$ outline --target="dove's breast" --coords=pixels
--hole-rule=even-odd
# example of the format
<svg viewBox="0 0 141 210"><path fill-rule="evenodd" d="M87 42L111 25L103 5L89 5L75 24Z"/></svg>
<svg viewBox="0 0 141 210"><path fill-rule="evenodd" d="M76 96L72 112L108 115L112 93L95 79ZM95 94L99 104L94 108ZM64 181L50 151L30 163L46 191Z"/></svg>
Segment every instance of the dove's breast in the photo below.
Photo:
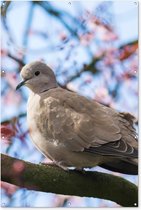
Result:
<svg viewBox="0 0 141 210"><path fill-rule="evenodd" d="M53 139L53 137L51 133L49 128L50 126L48 120L49 122L49 111L50 103L51 101L51 104L53 99L51 97L44 100L40 96L36 94L32 94L29 98L27 106L27 121L30 135L33 142L37 148L38 149L46 156L53 160L56 159L56 147L58 151L59 149L59 147L57 139Z"/></svg>
<svg viewBox="0 0 141 210"><path fill-rule="evenodd" d="M46 111L46 113L43 112L43 107L41 103L41 99L39 95L35 94L31 94L28 101L27 108L27 120L29 131L29 133L33 142L37 148L38 149L45 155L51 158L48 153L48 149L47 145L48 143L48 139L47 132L46 133L46 135L44 135L44 130L46 126L46 131L47 131L48 115Z"/></svg>

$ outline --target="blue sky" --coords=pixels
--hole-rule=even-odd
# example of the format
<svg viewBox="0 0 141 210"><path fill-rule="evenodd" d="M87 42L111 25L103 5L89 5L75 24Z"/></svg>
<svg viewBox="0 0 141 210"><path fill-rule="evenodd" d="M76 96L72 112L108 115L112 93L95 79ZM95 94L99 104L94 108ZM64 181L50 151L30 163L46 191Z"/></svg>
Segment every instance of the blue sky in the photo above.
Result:
<svg viewBox="0 0 141 210"><path fill-rule="evenodd" d="M113 3L111 11L114 15L113 24L120 38L119 44L125 43L133 40L137 38L138 34L138 5L133 1L123 1L115 0L117 1L112 1ZM23 35L28 13L30 9L29 5L25 2L16 2L9 10L7 17L9 26L11 29L14 39L17 44L17 48L21 47L24 49L21 38ZM36 52L39 48L46 47L44 41L38 37L34 37L34 39L30 38L30 45L31 51L28 52L28 56L26 62L29 62L38 58L41 57L45 58L50 64L55 66L55 62L54 60L58 58L58 51L42 52ZM60 8L70 12L74 15L78 12L82 12L86 9L93 11L100 2L101 1L81 1L81 5L75 1L54 1L53 4ZM35 12L34 17L33 28L36 29L46 31L44 30L48 29L48 33L53 34L54 27L57 27L54 22L49 18L47 19L45 14L43 13L41 8L38 7ZM26 112L26 104L22 103L19 107L14 107L10 106L8 109L4 109L2 113L2 119L9 118L12 116L18 115L21 112ZM52 200L52 194L48 194L48 198L45 193L39 193L39 194L35 192L36 196L36 202L33 204L37 206L41 203L44 205L51 205ZM14 71L15 66L10 61L2 63L9 71ZM92 199L84 198L90 206L95 206L95 207L99 205L99 199L94 203ZM130 91L126 85L123 89L122 93L127 100L129 100L127 92ZM3 31L3 35L2 42L3 46L7 46L7 34ZM29 160L33 161L35 157L36 161L40 157L39 153L35 152L35 156L31 155ZM26 148L22 148L21 155L23 159L29 158L30 157L25 155ZM16 206L19 201L22 192L20 189L15 196L17 196ZM31 206L33 201L32 198L32 192L27 197ZM78 55L81 57L86 59L84 51L83 53L81 49L81 54ZM14 147L14 151L21 146L19 142ZM24 92L27 98L28 94L28 90L24 87ZM14 50L12 46L8 46L11 48L11 52L15 53L15 48ZM122 100L117 107L117 108L122 106ZM67 67L68 63L64 63L65 67ZM80 90L86 94L85 90ZM83 201L80 205L84 205ZM64 53L59 57L64 56ZM83 78L86 74L82 76ZM133 100L133 98L129 101ZM30 148L30 142L29 145Z"/></svg>

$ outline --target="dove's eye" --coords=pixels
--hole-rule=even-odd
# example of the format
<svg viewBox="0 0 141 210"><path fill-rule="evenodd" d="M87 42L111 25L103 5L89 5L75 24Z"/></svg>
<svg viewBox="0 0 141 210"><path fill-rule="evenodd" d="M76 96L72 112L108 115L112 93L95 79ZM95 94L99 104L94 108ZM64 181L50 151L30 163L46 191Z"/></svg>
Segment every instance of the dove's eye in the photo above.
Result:
<svg viewBox="0 0 141 210"><path fill-rule="evenodd" d="M38 76L40 73L40 71L36 71L35 74L35 76Z"/></svg>

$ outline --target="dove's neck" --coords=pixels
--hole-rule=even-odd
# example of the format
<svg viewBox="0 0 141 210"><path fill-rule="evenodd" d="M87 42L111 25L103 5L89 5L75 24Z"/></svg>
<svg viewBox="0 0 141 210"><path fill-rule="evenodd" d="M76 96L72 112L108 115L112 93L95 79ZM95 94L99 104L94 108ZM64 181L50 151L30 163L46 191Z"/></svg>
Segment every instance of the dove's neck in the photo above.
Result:
<svg viewBox="0 0 141 210"><path fill-rule="evenodd" d="M43 81L39 83L35 84L36 83L32 84L29 83L25 85L28 86L31 91L35 94L38 94L39 95L51 89L59 87L58 86L58 85L56 81L52 81L54 82L50 81L49 82L47 81L46 83L46 79L45 81Z"/></svg>
<svg viewBox="0 0 141 210"><path fill-rule="evenodd" d="M51 89L53 89L59 87L57 83L53 84L48 87L46 87L40 92L43 93Z"/></svg>

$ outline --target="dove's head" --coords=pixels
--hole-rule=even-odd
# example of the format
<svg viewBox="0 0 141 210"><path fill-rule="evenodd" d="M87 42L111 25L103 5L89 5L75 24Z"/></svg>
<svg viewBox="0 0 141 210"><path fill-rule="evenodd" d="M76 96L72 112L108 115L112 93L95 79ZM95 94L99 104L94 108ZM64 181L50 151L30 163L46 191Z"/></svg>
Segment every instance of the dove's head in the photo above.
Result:
<svg viewBox="0 0 141 210"><path fill-rule="evenodd" d="M49 66L48 67L45 63L38 61L34 61L36 62L33 62L24 66L22 69L20 74L23 80L22 80L16 88L16 90L20 88L20 87L24 85L28 87L30 89L35 93L39 94L48 90L54 88L58 86L56 80L54 73Z"/></svg>

